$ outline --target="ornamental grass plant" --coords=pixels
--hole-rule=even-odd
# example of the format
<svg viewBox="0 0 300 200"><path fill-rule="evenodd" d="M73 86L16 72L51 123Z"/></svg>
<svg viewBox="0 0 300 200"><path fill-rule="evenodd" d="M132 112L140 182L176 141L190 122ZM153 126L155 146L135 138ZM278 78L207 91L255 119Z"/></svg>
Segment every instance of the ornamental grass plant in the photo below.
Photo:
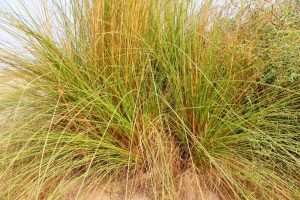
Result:
<svg viewBox="0 0 300 200"><path fill-rule="evenodd" d="M21 199L89 199L89 195L101 190L103 196L113 183L121 192L110 199L131 199L138 193L149 199L208 199L207 194L213 194L215 199L226 200L263 199L294 200L300 199L300 0L285 0L276 2L236 0L218 2L210 0L199 1L187 0L48 0L41 8L37 17L24 1L20 0L22 14L12 9L0 12L0 28L14 37L18 45L14 47L0 43L0 61L5 67L1 73L0 112L0 199L6 200Z"/></svg>

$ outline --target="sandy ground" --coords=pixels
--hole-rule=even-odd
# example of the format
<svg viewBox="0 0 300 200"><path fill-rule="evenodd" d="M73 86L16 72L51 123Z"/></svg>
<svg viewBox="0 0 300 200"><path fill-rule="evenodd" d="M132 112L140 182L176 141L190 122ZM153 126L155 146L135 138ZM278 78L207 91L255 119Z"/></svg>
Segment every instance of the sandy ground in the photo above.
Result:
<svg viewBox="0 0 300 200"><path fill-rule="evenodd" d="M202 182L200 179L196 179L194 174L190 170L179 176L177 182L179 188L177 192L180 194L175 200L221 200L215 192L210 190L208 186L204 184L205 180L202 177ZM126 198L125 196L124 183L117 182L113 182L102 187L100 186L84 196L83 199L86 200L153 200L154 198L150 196L145 195L140 192L136 192L131 194ZM76 195L79 188L75 187L74 190L69 193L63 200L72 200ZM199 183L201 188L203 188L199 190Z"/></svg>
<svg viewBox="0 0 300 200"><path fill-rule="evenodd" d="M111 193L108 191L104 192L101 190L98 191L96 190L92 192L90 193L92 194L88 194L83 197L83 199L88 200L138 200L151 200L154 198L150 198L142 194L133 194L129 197L125 198L124 195L116 193ZM218 196L213 192L209 191L202 191L202 195L198 188L197 188L190 185L186 185L191 189L187 189L184 194L180 197L180 199L185 200L219 200ZM74 199L74 195L68 195L62 200L70 200Z"/></svg>

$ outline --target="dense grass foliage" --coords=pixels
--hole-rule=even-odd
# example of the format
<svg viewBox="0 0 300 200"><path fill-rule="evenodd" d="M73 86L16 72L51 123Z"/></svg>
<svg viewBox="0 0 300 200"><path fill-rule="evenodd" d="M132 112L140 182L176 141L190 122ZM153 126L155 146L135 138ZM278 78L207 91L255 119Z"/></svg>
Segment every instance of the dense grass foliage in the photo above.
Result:
<svg viewBox="0 0 300 200"><path fill-rule="evenodd" d="M141 191L151 199L185 199L182 187L193 187L179 185L181 175L189 171L198 191L211 191L221 199L299 199L300 195L300 46L300 2L293 0L272 4L262 1L230 1L222 4L207 0L197 7L194 1L174 0L69 0L66 4L54 0L45 6L44 15L37 19L24 5L24 16L12 11L1 13L1 28L14 36L22 47L14 49L1 45L0 59L8 68L2 73L11 80L1 92L0 105L3 124L0 135L0 199L63 199L76 187L73 199L85 199L85 195L97 188L104 188L106 183L118 181L124 188L124 195L128 197L136 191Z"/></svg>

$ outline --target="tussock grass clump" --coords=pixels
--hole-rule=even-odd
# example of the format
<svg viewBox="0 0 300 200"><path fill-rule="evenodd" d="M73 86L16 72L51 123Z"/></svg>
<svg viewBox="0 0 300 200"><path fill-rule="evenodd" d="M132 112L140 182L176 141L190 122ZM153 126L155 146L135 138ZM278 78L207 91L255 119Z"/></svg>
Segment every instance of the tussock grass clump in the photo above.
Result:
<svg viewBox="0 0 300 200"><path fill-rule="evenodd" d="M1 13L1 28L16 38L21 47L12 49L2 45L0 52L0 59L7 67L2 73L12 80L1 93L1 112L4 117L0 137L0 199L68 199L88 199L87 195L100 188L104 191L108 183L116 183L122 189L123 199L142 193L150 199L207 199L207 193L213 193L217 199L298 199L300 195L300 120L300 90L299 86L300 46L299 1L284 1L272 4L262 1L234 1L219 3L204 0L200 6L194 1L172 0L94 0L90 1L70 0L65 3L53 0L45 4L44 15L37 18L23 5L25 16L12 11Z"/></svg>

